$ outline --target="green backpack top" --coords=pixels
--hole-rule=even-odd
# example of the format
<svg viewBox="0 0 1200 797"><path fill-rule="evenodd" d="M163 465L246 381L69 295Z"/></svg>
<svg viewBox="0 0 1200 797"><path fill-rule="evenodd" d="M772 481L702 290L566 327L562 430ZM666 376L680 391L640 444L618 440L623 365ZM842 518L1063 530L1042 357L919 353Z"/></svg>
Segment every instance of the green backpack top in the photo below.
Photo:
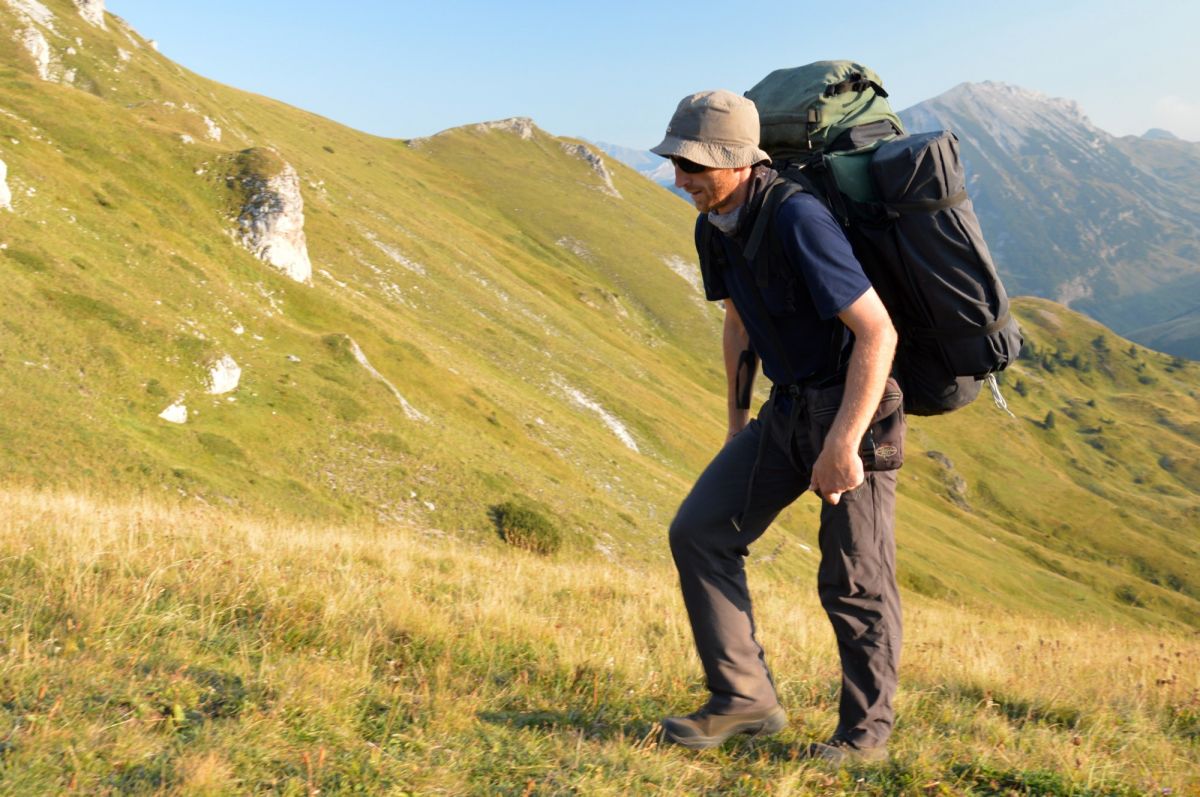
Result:
<svg viewBox="0 0 1200 797"><path fill-rule="evenodd" d="M803 66L772 71L744 95L757 105L761 127L760 146L776 160L802 161L814 153L823 151L846 131L861 130L871 136L868 140L877 140L884 131L897 135L904 133L901 122L891 108L879 76L867 67L852 61L819 61ZM858 142L846 140L845 144L852 149Z"/></svg>

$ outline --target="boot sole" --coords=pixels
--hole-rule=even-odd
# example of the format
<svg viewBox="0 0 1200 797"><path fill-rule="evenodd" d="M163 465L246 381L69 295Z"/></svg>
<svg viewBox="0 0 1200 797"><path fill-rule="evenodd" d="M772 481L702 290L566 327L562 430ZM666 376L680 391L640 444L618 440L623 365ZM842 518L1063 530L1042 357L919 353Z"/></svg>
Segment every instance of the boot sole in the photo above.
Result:
<svg viewBox="0 0 1200 797"><path fill-rule="evenodd" d="M723 734L712 736L689 736L679 737L674 735L668 726L664 724L664 735L670 741L688 749L695 750L707 749L721 745L730 738L738 734L743 734L753 737L769 735L779 732L787 725L787 715L781 708L763 719L739 723Z"/></svg>

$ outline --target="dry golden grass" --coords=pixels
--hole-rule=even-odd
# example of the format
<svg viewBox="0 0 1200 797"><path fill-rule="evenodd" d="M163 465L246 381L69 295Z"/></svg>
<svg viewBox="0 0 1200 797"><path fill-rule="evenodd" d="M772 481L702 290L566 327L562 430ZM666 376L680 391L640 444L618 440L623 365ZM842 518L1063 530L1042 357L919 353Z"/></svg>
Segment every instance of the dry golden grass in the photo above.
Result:
<svg viewBox="0 0 1200 797"><path fill-rule="evenodd" d="M728 793L1077 794L1200 793L1200 644L1194 634L1105 627L1006 613L984 616L939 603L910 601L898 726L888 766L833 773L793 761L796 746L830 731L836 704L837 669L830 632L810 587L752 575L764 640L793 724L778 738L701 755L659 746L655 721L665 711L690 710L703 695L673 572L664 567L540 557L500 546L477 546L419 528L335 528L264 522L203 508L8 489L0 495L0 787L4 793L339 793L358 788L370 793Z"/></svg>

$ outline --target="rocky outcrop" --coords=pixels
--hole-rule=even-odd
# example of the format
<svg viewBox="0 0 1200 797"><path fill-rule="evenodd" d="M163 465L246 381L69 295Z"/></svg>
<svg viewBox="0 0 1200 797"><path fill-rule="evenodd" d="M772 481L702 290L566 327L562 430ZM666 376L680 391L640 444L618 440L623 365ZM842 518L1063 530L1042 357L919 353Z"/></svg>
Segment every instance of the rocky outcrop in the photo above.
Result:
<svg viewBox="0 0 1200 797"><path fill-rule="evenodd" d="M212 395L222 395L236 390L240 382L241 368L230 355L225 355L213 364L209 370L207 392Z"/></svg>
<svg viewBox="0 0 1200 797"><path fill-rule="evenodd" d="M535 126L529 117L514 117L507 119L480 123L475 125L476 129L483 132L498 131L514 133L524 140L532 140Z"/></svg>
<svg viewBox="0 0 1200 797"><path fill-rule="evenodd" d="M237 161L240 168L237 176L229 179L236 180L244 198L238 220L237 239L255 256L282 271L296 282L311 283L312 265L308 255L304 227L303 201L298 176L293 167L271 150L255 148L239 153Z"/></svg>
<svg viewBox="0 0 1200 797"><path fill-rule="evenodd" d="M31 26L23 30L19 35L20 42L33 59L38 76L43 80L49 81L54 79L55 65L55 59L49 44L44 34L36 28Z"/></svg>
<svg viewBox="0 0 1200 797"><path fill-rule="evenodd" d="M0 209L12 211L11 201L12 197L11 191L7 183L7 167L4 161L0 160Z"/></svg>
<svg viewBox="0 0 1200 797"><path fill-rule="evenodd" d="M601 179L602 183L600 190L609 195L618 198L622 196L612 183L612 176L601 156L585 145L576 143L561 142L561 146L567 154L585 161Z"/></svg>
<svg viewBox="0 0 1200 797"><path fill-rule="evenodd" d="M203 116L203 121L206 127L208 137L215 142L220 142L222 138L222 130L212 119L207 116Z"/></svg>
<svg viewBox="0 0 1200 797"><path fill-rule="evenodd" d="M29 23L40 25L55 33L54 21L56 17L46 6L37 0L5 0L6 4L19 16Z"/></svg>
<svg viewBox="0 0 1200 797"><path fill-rule="evenodd" d="M104 16L105 12L105 0L73 0L81 17L90 24L105 30L106 28Z"/></svg>
<svg viewBox="0 0 1200 797"><path fill-rule="evenodd" d="M15 26L11 31L14 38L28 53L33 60L37 74L44 81L56 80L60 71L60 64L46 37L45 31L55 34L55 16L47 7L37 0L2 0L22 24Z"/></svg>
<svg viewBox="0 0 1200 797"><path fill-rule="evenodd" d="M951 460L944 453L934 450L926 451L926 455L941 467L941 478L946 490L947 497L955 504L966 511L971 509L967 499L967 493L968 485L965 479L957 473Z"/></svg>
<svg viewBox="0 0 1200 797"><path fill-rule="evenodd" d="M171 423L180 424L186 423L188 419L188 410L182 399L180 399L163 410L158 417Z"/></svg>

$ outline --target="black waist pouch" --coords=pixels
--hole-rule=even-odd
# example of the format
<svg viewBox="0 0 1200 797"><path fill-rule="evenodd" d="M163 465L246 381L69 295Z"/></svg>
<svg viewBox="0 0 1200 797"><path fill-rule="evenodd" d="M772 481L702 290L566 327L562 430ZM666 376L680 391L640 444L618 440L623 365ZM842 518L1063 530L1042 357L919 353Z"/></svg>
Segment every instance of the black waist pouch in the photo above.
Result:
<svg viewBox="0 0 1200 797"><path fill-rule="evenodd" d="M880 403L860 444L859 453L866 471L883 471L899 469L903 463L903 446L906 424L903 406L903 395L896 380L889 377ZM844 382L826 387L809 387L804 390L804 402L807 412L807 432L814 452L819 453L841 405L844 391ZM804 430L796 430L801 435Z"/></svg>

